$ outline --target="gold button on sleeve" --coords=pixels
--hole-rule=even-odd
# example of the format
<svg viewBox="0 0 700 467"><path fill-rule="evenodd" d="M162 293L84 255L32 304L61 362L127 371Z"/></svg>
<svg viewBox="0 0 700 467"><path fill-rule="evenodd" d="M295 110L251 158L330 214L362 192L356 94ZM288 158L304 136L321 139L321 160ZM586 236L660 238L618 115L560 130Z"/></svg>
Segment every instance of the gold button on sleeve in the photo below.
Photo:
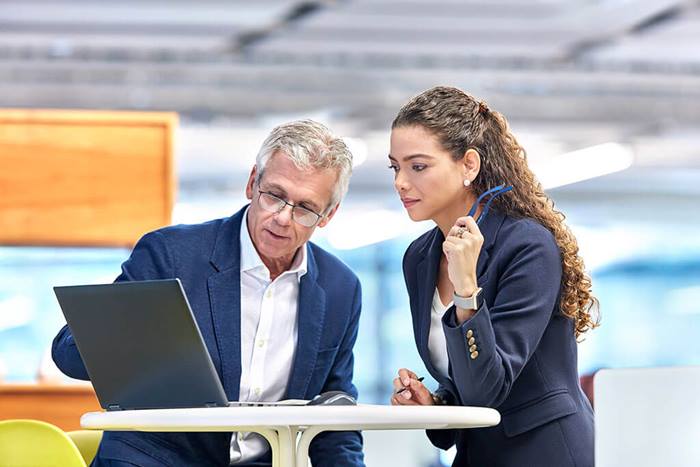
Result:
<svg viewBox="0 0 700 467"><path fill-rule="evenodd" d="M478 357L479 353L478 351L475 351L471 352L470 356L472 360L476 359Z"/></svg>
<svg viewBox="0 0 700 467"><path fill-rule="evenodd" d="M470 337L468 340L468 345L470 346L474 344L475 343L475 339L474 337Z"/></svg>
<svg viewBox="0 0 700 467"><path fill-rule="evenodd" d="M471 338L473 335L473 331L470 329L469 329L466 334L467 339L468 338Z"/></svg>
<svg viewBox="0 0 700 467"><path fill-rule="evenodd" d="M477 350L477 346L475 345L471 345L469 349L469 352L473 353L474 352Z"/></svg>

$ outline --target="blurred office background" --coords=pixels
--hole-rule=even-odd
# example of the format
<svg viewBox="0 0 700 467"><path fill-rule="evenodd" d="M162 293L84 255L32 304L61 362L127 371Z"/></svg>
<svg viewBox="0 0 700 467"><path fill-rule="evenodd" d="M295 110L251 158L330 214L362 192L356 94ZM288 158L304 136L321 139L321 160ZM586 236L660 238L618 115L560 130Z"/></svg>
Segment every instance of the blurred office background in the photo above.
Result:
<svg viewBox="0 0 700 467"><path fill-rule="evenodd" d="M347 138L357 160L349 194L336 218L314 240L339 256L359 274L364 290L361 328L356 348L356 381L362 403L387 403L395 371L403 366L427 375L415 350L401 266L403 252L412 239L432 226L410 223L394 192L387 160L389 127L394 114L410 96L436 84L456 85L486 100L492 108L505 114L550 194L576 234L601 304L602 324L580 344L579 372L585 376L600 368L700 364L700 98L700 2L663 0L348 0L344 1L240 0L98 2L83 0L0 0L0 107L147 110L177 111L181 117L175 143L178 186L173 222L189 223L232 214L245 203L243 188L260 143L274 124L298 118L316 118ZM34 382L41 367L48 373L47 350L63 319L51 289L53 285L113 281L129 249L20 247L0 246L0 376L7 382ZM438 465L437 452L419 432L366 433L370 465L384 465L380 445L406 446L404 454L392 449L392 461L408 466Z"/></svg>

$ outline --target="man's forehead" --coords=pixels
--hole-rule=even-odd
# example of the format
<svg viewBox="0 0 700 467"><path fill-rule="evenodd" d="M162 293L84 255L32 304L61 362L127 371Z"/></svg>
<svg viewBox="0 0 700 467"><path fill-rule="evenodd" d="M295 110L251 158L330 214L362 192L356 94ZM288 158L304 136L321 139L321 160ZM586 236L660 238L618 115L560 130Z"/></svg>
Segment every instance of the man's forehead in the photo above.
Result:
<svg viewBox="0 0 700 467"><path fill-rule="evenodd" d="M335 173L328 169L298 169L290 160L289 163L295 168L283 167L270 160L264 170L260 183L260 188L264 190L276 189L296 203L306 202L313 205L319 209L323 209L330 201L336 180Z"/></svg>

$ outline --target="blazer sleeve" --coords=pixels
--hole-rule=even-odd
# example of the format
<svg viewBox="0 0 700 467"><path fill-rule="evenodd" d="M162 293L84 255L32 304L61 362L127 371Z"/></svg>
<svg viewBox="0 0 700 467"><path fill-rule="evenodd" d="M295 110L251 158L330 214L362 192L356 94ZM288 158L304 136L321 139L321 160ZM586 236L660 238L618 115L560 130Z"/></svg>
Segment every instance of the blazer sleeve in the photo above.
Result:
<svg viewBox="0 0 700 467"><path fill-rule="evenodd" d="M539 225L530 224L507 239L502 247L506 254L497 284L497 291L492 304L482 301L476 313L461 325L457 325L454 305L443 315L443 327L446 337L448 355L454 382L463 405L498 407L506 400L516 379L534 352L554 312L559 296L562 274L559 250L551 234ZM475 352L470 350L469 340L474 337Z"/></svg>
<svg viewBox="0 0 700 467"><path fill-rule="evenodd" d="M446 450L452 447L456 443L457 439L458 430L454 429L430 429L426 431L427 436L433 445L441 449ZM446 405L456 405L455 397L452 393L440 384L435 393L444 400Z"/></svg>
<svg viewBox="0 0 700 467"><path fill-rule="evenodd" d="M156 231L148 234L141 238L134 248L129 258L122 265L122 273L117 277L116 282L137 280L162 279L174 277L173 261L169 253L162 233ZM62 372L72 378L88 380L89 376L77 348L69 327L65 325L58 333L52 344L52 359Z"/></svg>
<svg viewBox="0 0 700 467"><path fill-rule="evenodd" d="M326 431L316 436L312 441L309 447L309 454L313 467L330 467L337 466L360 467L364 466L363 447L362 437L359 431ZM355 289L350 320L329 375L323 387L322 391L340 390L350 394L357 398L358 392L352 382L354 365L353 348L358 334L361 305L361 289L359 281L356 279Z"/></svg>

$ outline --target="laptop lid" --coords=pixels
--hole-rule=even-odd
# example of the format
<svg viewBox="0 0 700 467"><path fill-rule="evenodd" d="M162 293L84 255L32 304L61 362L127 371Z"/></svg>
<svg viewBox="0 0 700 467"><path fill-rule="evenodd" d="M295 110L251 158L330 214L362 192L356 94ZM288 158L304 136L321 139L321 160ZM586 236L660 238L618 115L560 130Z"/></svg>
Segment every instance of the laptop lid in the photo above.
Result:
<svg viewBox="0 0 700 467"><path fill-rule="evenodd" d="M157 408L178 408L228 405L226 395L192 313L179 279L124 282L109 284L53 287L101 405L105 410L119 410Z"/></svg>

